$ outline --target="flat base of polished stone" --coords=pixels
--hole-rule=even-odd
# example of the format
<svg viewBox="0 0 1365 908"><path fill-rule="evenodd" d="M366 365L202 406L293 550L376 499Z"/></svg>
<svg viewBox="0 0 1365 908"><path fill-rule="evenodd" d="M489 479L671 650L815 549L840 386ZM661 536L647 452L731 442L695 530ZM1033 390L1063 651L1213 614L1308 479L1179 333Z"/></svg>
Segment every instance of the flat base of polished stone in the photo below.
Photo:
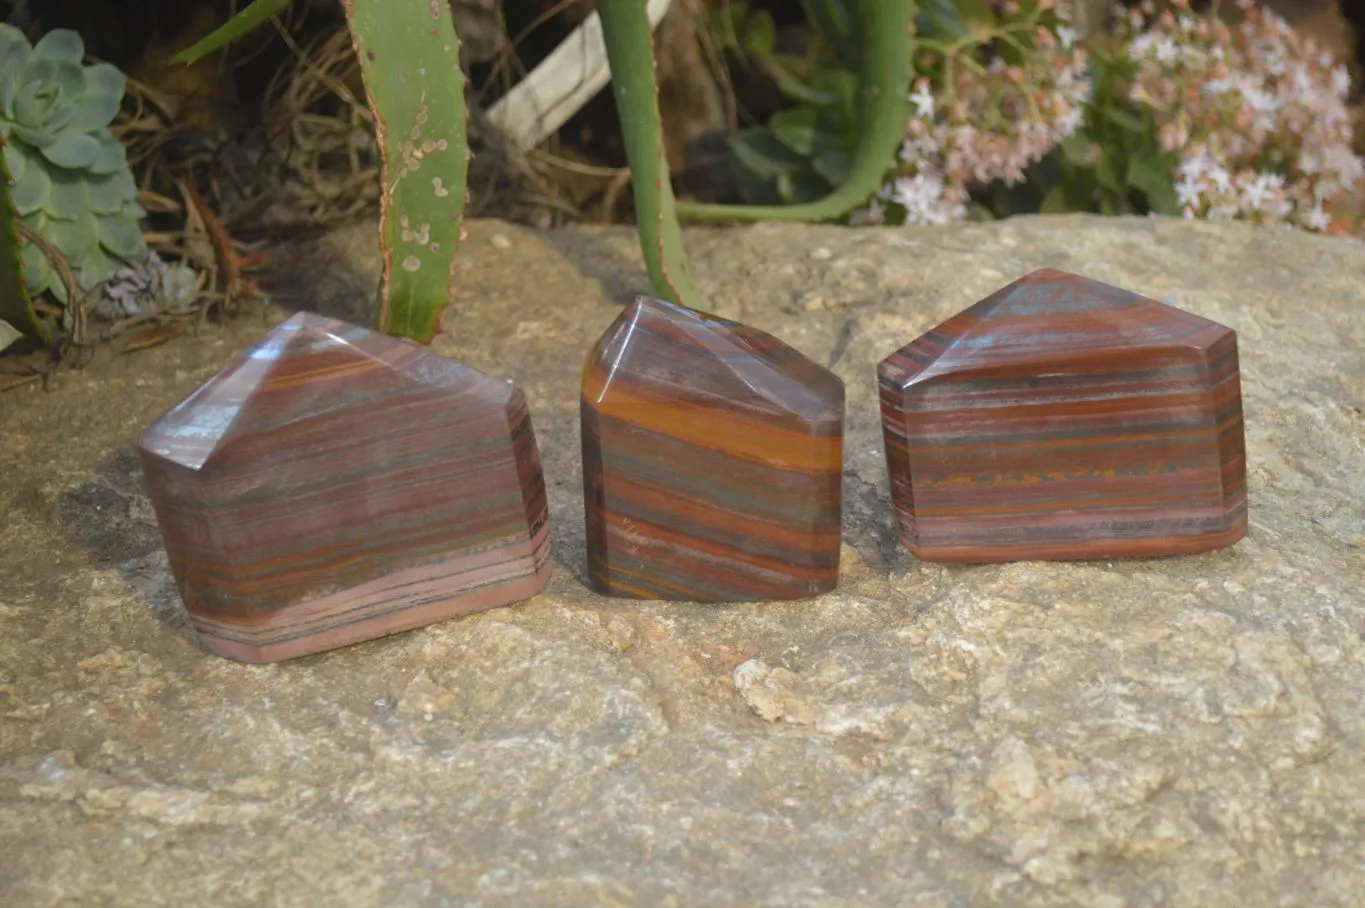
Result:
<svg viewBox="0 0 1365 908"><path fill-rule="evenodd" d="M833 591L838 587L838 578L824 577L796 585L789 582L784 586L771 586L765 589L762 595L746 595L739 593L714 593L692 589L673 592L659 587L656 582L647 588L631 587L629 579L619 571L609 573L600 569L592 569L589 578L591 590L602 595L622 599L728 604L805 600Z"/></svg>
<svg viewBox="0 0 1365 908"><path fill-rule="evenodd" d="M268 663L310 655L422 627L439 621L518 602L538 594L548 582L553 571L548 523L541 528L536 538L474 556L467 555L412 568L280 610L257 624L245 625L238 618L229 623L216 621L206 615L189 613L204 649L221 656L248 663ZM534 572L526 573L525 565L534 565Z"/></svg>
<svg viewBox="0 0 1365 908"><path fill-rule="evenodd" d="M1161 538L1143 537L1125 540L1110 538L1069 541L1028 543L1006 546L923 546L902 538L901 543L918 560L932 563L983 564L1025 561L1073 561L1160 557L1202 554L1231 546L1246 536L1247 522L1245 514L1233 527L1221 532Z"/></svg>

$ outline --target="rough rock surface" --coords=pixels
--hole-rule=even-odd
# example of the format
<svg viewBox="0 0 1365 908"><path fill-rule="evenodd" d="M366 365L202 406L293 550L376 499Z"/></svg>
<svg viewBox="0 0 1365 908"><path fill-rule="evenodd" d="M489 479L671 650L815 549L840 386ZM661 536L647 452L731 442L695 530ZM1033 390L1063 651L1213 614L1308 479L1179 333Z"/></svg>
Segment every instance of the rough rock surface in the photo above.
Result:
<svg viewBox="0 0 1365 908"><path fill-rule="evenodd" d="M475 224L460 263L465 292L436 348L522 384L533 408L552 499L557 573L546 593L527 603L294 662L255 668L202 654L181 617L131 447L139 430L265 329L255 319L63 376L55 393L28 389L0 395L0 559L0 905L786 905L1358 906L1365 888L1365 358L1365 244L1227 225L1066 218L886 232L773 226L689 234L695 269L717 306L833 365L849 385L844 584L816 601L720 607L601 600L585 590L576 385L584 351L644 280L632 234L624 229L536 234L498 223ZM894 541L875 405L874 363L933 324L1025 272L1050 264L1176 302L1241 334L1252 516L1249 538L1223 553L1173 559L946 568L915 562ZM361 320L377 263L368 226L287 260L325 311Z"/></svg>

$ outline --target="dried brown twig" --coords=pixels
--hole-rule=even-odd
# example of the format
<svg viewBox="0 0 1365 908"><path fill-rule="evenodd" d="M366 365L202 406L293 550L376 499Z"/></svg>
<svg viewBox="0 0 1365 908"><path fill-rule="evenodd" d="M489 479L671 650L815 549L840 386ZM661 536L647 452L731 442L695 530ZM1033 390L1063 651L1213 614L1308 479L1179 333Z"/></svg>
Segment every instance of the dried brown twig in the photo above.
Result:
<svg viewBox="0 0 1365 908"><path fill-rule="evenodd" d="M370 111L350 85L359 86L359 68L344 26L304 48L286 30L277 25L280 38L292 53L292 62L278 70L267 89L261 115L271 172L262 176L272 184L272 190L225 217L239 229L283 229L324 226L352 218L375 204L379 196L378 152L373 140Z"/></svg>
<svg viewBox="0 0 1365 908"><path fill-rule="evenodd" d="M85 343L87 326L86 305L87 294L73 273L63 253L40 233L21 220L15 219L21 239L36 247L48 260L67 294L66 314L70 321L70 329L63 341L71 346L80 347ZM58 358L64 357L66 351L62 350Z"/></svg>

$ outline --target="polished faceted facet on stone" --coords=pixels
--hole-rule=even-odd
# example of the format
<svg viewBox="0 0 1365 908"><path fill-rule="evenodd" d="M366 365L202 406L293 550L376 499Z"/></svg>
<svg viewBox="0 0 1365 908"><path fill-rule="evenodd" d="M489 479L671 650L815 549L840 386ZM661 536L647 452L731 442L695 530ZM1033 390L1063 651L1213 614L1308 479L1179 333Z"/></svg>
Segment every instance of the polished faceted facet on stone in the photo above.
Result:
<svg viewBox="0 0 1365 908"><path fill-rule="evenodd" d="M527 598L542 589L551 572L546 498L540 459L524 396L514 387L413 344L305 312L295 315L150 427L139 442L144 471L182 601L206 648L223 656L259 663L321 651Z"/></svg>
<svg viewBox="0 0 1365 908"><path fill-rule="evenodd" d="M589 571L593 587L611 596L697 601L747 601L803 598L835 588L840 556L844 389L840 378L781 342L755 329L660 300L640 298L617 318L591 351L582 380L581 416Z"/></svg>
<svg viewBox="0 0 1365 908"><path fill-rule="evenodd" d="M1174 307L1082 277L1054 270L1031 273L950 319L884 360L879 367L880 399L892 494L903 544L919 558L932 561L983 562L1166 555L1201 552L1230 545L1244 536L1247 524L1244 437L1236 336L1232 330Z"/></svg>

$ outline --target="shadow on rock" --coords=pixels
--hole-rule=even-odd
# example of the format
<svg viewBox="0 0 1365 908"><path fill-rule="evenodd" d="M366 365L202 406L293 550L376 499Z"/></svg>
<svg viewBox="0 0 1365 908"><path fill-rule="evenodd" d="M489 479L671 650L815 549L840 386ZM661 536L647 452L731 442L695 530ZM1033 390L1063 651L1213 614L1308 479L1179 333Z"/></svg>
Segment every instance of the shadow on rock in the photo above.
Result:
<svg viewBox="0 0 1365 908"><path fill-rule="evenodd" d="M304 234L286 241L272 253L271 266L263 282L270 291L272 302L291 311L309 311L357 325L367 326L373 324L376 289L374 276L378 270L378 252L373 250L365 252L358 242L368 236L374 246L373 232L348 228L343 231Z"/></svg>
<svg viewBox="0 0 1365 908"><path fill-rule="evenodd" d="M184 612L163 545L154 510L147 492L136 449L130 447L121 451L60 497L57 517L60 528L88 554L93 564L101 568L117 571L147 605L158 621L176 634L197 645L197 637Z"/></svg>
<svg viewBox="0 0 1365 908"><path fill-rule="evenodd" d="M589 230L557 230L537 234L543 242L561 254L585 276L599 284L608 298L624 306L631 303L639 295L652 293L643 263L625 254L615 243L621 238Z"/></svg>
<svg viewBox="0 0 1365 908"><path fill-rule="evenodd" d="M534 414L534 424L541 456L551 520L552 552L556 571L571 575L585 588L589 587L583 505L582 463L578 412L574 410L569 412L547 412Z"/></svg>

